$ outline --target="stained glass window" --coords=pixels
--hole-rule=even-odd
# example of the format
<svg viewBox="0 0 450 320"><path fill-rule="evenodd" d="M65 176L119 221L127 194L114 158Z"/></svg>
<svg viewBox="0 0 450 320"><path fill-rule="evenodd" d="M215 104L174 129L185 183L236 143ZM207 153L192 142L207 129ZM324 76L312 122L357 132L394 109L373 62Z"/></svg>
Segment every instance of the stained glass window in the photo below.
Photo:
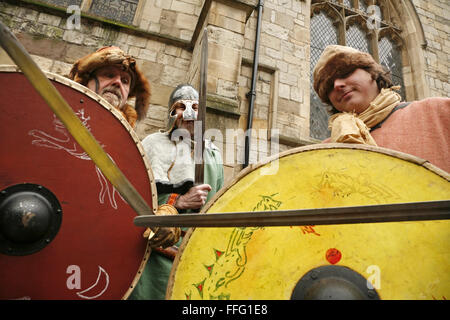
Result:
<svg viewBox="0 0 450 320"><path fill-rule="evenodd" d="M338 34L336 29L333 25L332 21L325 13L321 12L311 18L311 62L310 66L311 74L310 88L311 86L310 109L310 136L316 139L324 139L328 137L330 133L328 129L328 120L329 116L327 112L327 109L315 92L313 88L313 69L326 46L338 43Z"/></svg>
<svg viewBox="0 0 450 320"><path fill-rule="evenodd" d="M404 84L402 74L402 70L401 53L391 40L384 36L379 42L379 51L380 63L391 71L392 79L395 85L401 85L401 94L404 99L405 95Z"/></svg>
<svg viewBox="0 0 450 320"><path fill-rule="evenodd" d="M92 4L89 10L93 14L131 25L133 21L138 4L139 0L93 0Z"/></svg>
<svg viewBox="0 0 450 320"><path fill-rule="evenodd" d="M367 13L367 4L365 0L359 0L359 10L360 10L365 13Z"/></svg>
<svg viewBox="0 0 450 320"><path fill-rule="evenodd" d="M350 8L351 6L352 8L352 1L350 0L344 0L343 3L344 5Z"/></svg>
<svg viewBox="0 0 450 320"><path fill-rule="evenodd" d="M59 6L65 8L69 7L71 5L76 5L81 8L83 5L90 4L89 8L86 9L89 13L112 20L120 22L125 24L132 25L136 12L140 0L93 0L89 3L88 0L39 0L39 1Z"/></svg>
<svg viewBox="0 0 450 320"><path fill-rule="evenodd" d="M348 46L352 47L364 52L371 53L372 53L370 49L370 43L366 33L364 32L362 28L357 25L353 25L348 28L348 29L346 33L346 37L347 45Z"/></svg>
<svg viewBox="0 0 450 320"><path fill-rule="evenodd" d="M65 8L71 5L76 5L80 7L81 7L82 0L41 0L39 1L44 2L55 5Z"/></svg>

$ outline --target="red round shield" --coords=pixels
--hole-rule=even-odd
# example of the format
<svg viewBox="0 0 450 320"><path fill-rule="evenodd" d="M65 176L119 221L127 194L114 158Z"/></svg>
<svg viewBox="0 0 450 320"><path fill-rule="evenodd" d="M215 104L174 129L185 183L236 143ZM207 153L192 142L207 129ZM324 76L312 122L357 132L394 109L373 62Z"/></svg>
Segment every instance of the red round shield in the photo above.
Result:
<svg viewBox="0 0 450 320"><path fill-rule="evenodd" d="M136 214L76 142L22 73L10 68L0 70L0 216L0 299L118 299L128 297L132 285L138 278L139 271L150 251L142 235L143 229L133 226L133 219ZM120 114L101 99L86 88L65 78L48 73L48 77L85 125L153 210L157 206L156 189L148 162L136 135Z"/></svg>

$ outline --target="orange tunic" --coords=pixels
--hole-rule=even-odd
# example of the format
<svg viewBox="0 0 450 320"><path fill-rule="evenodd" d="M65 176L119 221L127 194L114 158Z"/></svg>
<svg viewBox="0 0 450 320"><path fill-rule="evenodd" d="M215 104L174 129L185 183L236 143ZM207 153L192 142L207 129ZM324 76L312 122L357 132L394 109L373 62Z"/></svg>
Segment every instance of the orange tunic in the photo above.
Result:
<svg viewBox="0 0 450 320"><path fill-rule="evenodd" d="M378 146L410 154L426 160L449 173L450 171L450 98L428 98L420 101L414 101L406 107L398 110L393 113L382 123L380 127L372 131L371 134ZM329 142L328 138L323 142Z"/></svg>

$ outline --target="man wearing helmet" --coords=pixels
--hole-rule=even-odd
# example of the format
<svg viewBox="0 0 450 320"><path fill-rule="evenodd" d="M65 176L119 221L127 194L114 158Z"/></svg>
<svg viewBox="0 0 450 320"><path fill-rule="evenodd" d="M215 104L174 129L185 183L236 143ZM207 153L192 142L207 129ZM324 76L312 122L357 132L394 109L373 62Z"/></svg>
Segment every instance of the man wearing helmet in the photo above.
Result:
<svg viewBox="0 0 450 320"><path fill-rule="evenodd" d="M118 47L111 46L101 48L93 53L86 56L78 60L73 66L69 74L69 78L87 87L103 97L114 107L119 110L132 127L135 127L136 121L145 117L149 105L150 97L150 86L147 80L141 71L137 67L135 59L125 53ZM128 99L135 96L135 103L134 107L127 103Z"/></svg>
<svg viewBox="0 0 450 320"><path fill-rule="evenodd" d="M171 214L184 213L193 210L198 211L223 185L224 179L223 164L220 150L210 141L205 141L204 164L204 183L198 185L194 184L195 166L193 156L194 144L194 123L197 117L199 94L191 85L183 84L176 87L171 94L169 100L168 119L166 129L160 132L154 133L146 137L142 142L143 147L149 158L156 183L158 194L158 202L159 208L167 208L167 212L162 214ZM170 252L176 253L176 246L163 250L159 249L153 251L139 281L129 299L164 299L168 280L174 257L169 258ZM179 228L160 228L153 237L149 240L152 247L168 247L181 244L181 238L179 241Z"/></svg>

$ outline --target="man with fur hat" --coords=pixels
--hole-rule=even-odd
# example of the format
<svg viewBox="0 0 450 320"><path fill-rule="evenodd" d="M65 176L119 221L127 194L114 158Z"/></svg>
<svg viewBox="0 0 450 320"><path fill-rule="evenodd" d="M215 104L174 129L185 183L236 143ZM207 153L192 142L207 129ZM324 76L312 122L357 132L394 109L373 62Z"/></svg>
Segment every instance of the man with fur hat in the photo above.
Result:
<svg viewBox="0 0 450 320"><path fill-rule="evenodd" d="M400 88L393 85L389 73L368 54L349 47L334 45L330 45L324 51L314 69L314 88L321 100L331 106L329 125L331 132L331 137L323 142L361 143L383 147L414 155L427 160L444 170L450 173L450 98L430 98L409 103L401 101L401 96L394 91Z"/></svg>
<svg viewBox="0 0 450 320"><path fill-rule="evenodd" d="M146 78L136 65L135 59L123 52L120 48L113 46L101 48L94 52L78 60L73 66L69 74L69 78L87 87L103 97L114 107L119 110L132 127L135 127L136 121L145 117L149 105L150 95L150 86ZM128 99L135 96L135 105L134 107L127 103Z"/></svg>
<svg viewBox="0 0 450 320"><path fill-rule="evenodd" d="M223 186L224 180L223 161L219 150L211 141L205 140L204 163L204 184L194 185L195 165L193 157L194 144L194 123L197 118L199 94L191 85L183 84L176 87L170 95L167 125L164 131L151 134L141 142L149 158L156 183L158 194L158 205L165 208L173 214L197 211ZM138 283L129 299L164 299L168 281L174 257L177 251L177 246L181 245L181 239L177 242L180 228L160 228L149 241L154 249ZM164 229L167 233L159 234ZM167 249L154 248L160 246Z"/></svg>

